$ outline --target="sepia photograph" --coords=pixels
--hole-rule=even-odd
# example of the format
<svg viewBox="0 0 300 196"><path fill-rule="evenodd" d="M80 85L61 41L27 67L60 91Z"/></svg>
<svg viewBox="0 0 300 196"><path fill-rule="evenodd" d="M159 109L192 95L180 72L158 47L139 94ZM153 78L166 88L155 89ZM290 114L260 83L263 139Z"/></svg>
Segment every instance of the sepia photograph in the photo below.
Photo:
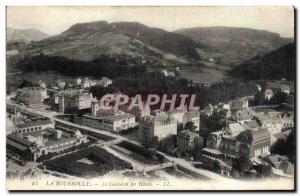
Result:
<svg viewBox="0 0 300 196"><path fill-rule="evenodd" d="M296 107L295 8L291 6L58 6L6 6L6 77L5 102L6 144L2 144L6 151L6 190L11 191L243 191L296 191Z"/></svg>

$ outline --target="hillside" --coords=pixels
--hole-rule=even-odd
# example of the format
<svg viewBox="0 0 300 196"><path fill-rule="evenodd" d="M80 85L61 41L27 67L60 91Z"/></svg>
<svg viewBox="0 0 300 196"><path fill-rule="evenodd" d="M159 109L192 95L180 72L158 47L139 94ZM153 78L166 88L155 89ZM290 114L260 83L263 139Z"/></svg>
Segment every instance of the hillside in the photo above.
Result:
<svg viewBox="0 0 300 196"><path fill-rule="evenodd" d="M67 30L59 35L50 37L41 41L32 43L24 52L28 55L36 55L41 53L52 56L60 56L87 61L92 60L103 54L108 55L116 55L125 54L130 56L158 58L173 61L186 62L186 59L198 60L199 58L196 49L199 45L189 38L179 34L166 31L162 29L148 27L142 24L134 22L128 22L108 23L104 21L100 21L96 22L75 24Z"/></svg>
<svg viewBox="0 0 300 196"><path fill-rule="evenodd" d="M34 41L38 41L46 38L50 36L47 34L35 29L21 29L7 28L6 31L6 35L7 41L23 41L27 42Z"/></svg>
<svg viewBox="0 0 300 196"><path fill-rule="evenodd" d="M241 77L245 79L257 80L258 79L264 79L279 80L283 78L287 80L295 80L295 44L289 44L276 50L262 56L257 56L237 66L230 71L230 75L237 77Z"/></svg>
<svg viewBox="0 0 300 196"><path fill-rule="evenodd" d="M198 43L198 44L206 46L206 49L202 50L197 50L202 58L207 59L212 58L216 61L222 64L233 65L239 64L255 56L267 53L271 51L279 48L287 44L292 42L292 40L280 37L279 34L266 31L247 28L231 27L199 27L195 28L190 28L180 29L174 32L182 34L192 39Z"/></svg>

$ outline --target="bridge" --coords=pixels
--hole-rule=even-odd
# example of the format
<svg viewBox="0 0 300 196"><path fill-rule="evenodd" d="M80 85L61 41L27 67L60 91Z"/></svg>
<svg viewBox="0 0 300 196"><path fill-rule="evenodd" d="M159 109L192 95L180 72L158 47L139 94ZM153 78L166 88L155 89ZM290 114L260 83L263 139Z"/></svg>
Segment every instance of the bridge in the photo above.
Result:
<svg viewBox="0 0 300 196"><path fill-rule="evenodd" d="M176 165L172 162L168 162L160 164L147 167L143 170L143 171L147 173L148 172L160 170L167 168L173 167Z"/></svg>

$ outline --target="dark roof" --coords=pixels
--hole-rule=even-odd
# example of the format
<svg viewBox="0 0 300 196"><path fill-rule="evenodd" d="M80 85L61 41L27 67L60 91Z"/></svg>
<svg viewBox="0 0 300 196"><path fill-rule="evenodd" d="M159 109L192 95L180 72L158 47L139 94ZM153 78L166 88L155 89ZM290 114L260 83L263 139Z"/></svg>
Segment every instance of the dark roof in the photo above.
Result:
<svg viewBox="0 0 300 196"><path fill-rule="evenodd" d="M282 169L282 170L284 173L294 175L294 165L287 161L282 161L280 164L279 168Z"/></svg>
<svg viewBox="0 0 300 196"><path fill-rule="evenodd" d="M29 148L27 147L29 146L25 146L12 140L8 139L7 138L6 144L22 151L24 151Z"/></svg>
<svg viewBox="0 0 300 196"><path fill-rule="evenodd" d="M246 129L251 129L260 127L260 126L257 120L252 120L248 121L244 122L243 128L244 127Z"/></svg>
<svg viewBox="0 0 300 196"><path fill-rule="evenodd" d="M272 135L277 139L281 139L286 140L287 139L287 135L286 135L282 132L278 132L280 133L276 133Z"/></svg>
<svg viewBox="0 0 300 196"><path fill-rule="evenodd" d="M287 156L275 155L271 155L267 157L267 161L269 162L277 169L279 168L282 161L287 161L288 159L288 157Z"/></svg>
<svg viewBox="0 0 300 196"><path fill-rule="evenodd" d="M11 134L7 136L8 138L9 139L16 142L26 146L31 146L32 143L26 140L25 140L21 137L16 134Z"/></svg>
<svg viewBox="0 0 300 196"><path fill-rule="evenodd" d="M254 141L257 140L264 138L270 137L270 134L267 128L263 128L258 130L254 130L250 131L252 132L253 139Z"/></svg>
<svg viewBox="0 0 300 196"><path fill-rule="evenodd" d="M270 138L270 134L267 128L260 128L262 129L254 130L247 130L241 133L237 136L237 140L242 141L248 143L254 142L258 140L264 139L268 139Z"/></svg>
<svg viewBox="0 0 300 196"><path fill-rule="evenodd" d="M190 136L192 137L193 136L200 136L198 134L189 130L186 129L181 131L177 134L179 135Z"/></svg>

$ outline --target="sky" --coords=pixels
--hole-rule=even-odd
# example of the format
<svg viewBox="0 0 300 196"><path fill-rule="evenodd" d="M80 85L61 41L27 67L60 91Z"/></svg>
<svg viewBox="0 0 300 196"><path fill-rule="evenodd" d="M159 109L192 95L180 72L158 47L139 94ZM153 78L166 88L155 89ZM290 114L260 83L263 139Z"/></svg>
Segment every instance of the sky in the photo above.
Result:
<svg viewBox="0 0 300 196"><path fill-rule="evenodd" d="M72 25L76 23L89 22L103 20L108 22L125 21L134 21L142 23L148 26L162 28L166 30L171 31L183 28L219 26L245 27L264 30L278 33L283 37L294 37L294 12L293 7L277 7L273 6L263 7L91 7L69 7L57 6L31 7L29 6L23 7L7 6L7 27L17 28L21 29L28 28L34 28L50 35L58 34L66 30Z"/></svg>

